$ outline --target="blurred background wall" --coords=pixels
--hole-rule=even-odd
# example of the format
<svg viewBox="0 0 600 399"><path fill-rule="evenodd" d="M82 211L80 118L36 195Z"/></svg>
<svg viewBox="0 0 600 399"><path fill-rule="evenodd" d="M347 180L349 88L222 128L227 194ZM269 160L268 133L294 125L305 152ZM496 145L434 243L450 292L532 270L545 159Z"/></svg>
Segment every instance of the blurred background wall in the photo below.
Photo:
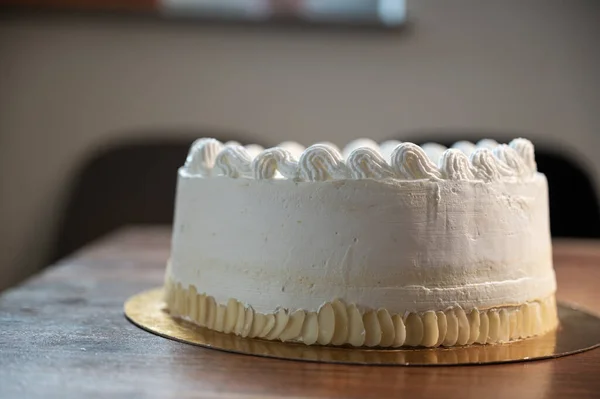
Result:
<svg viewBox="0 0 600 399"><path fill-rule="evenodd" d="M352 139L367 136L375 139L445 133L489 131L504 137L522 136L577 156L591 175L598 191L600 129L600 1L543 1L415 0L407 2L411 27L398 32L352 30L260 29L186 23L182 24L148 18L102 15L4 13L0 18L0 290L41 267L51 253L67 190L78 170L92 154L119 141L173 135L189 139L206 131L230 131L265 145L291 139L307 144L325 139L340 145Z"/></svg>

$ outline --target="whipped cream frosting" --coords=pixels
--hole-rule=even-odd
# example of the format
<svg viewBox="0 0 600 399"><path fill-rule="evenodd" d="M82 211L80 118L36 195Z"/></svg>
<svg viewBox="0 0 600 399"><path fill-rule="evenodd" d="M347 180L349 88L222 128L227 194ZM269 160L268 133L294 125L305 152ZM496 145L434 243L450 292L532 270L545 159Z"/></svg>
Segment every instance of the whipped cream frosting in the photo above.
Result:
<svg viewBox="0 0 600 399"><path fill-rule="evenodd" d="M266 150L256 145L242 146L235 142L223 144L214 139L204 138L194 142L182 171L187 174L205 177L218 176L253 178L257 180L283 178L299 181L324 181L331 180L395 178L405 180L430 179L439 180L458 180L507 181L533 178L536 173L533 144L526 139L515 139L508 145L499 145L491 140L484 140L477 144L458 142L450 150L438 144L427 144L421 147L411 143L403 143L394 140L385 142L379 145L371 140L359 139L347 145L342 152L331 143L319 143L306 148L297 143L287 142Z"/></svg>
<svg viewBox="0 0 600 399"><path fill-rule="evenodd" d="M167 280L206 295L215 303L216 317L225 318L227 304L232 298L261 314L275 316L280 308L289 314L317 314L323 305L338 300L355 307L343 314L355 321L372 310L383 309L390 314L441 312L458 307L464 312L522 305L553 296L556 288L549 230L547 180L536 169L533 145L526 139L517 139L506 145L487 140L474 144L461 141L449 149L437 144L418 145L393 141L378 144L366 139L357 140L341 150L326 142L305 148L291 141L269 149L202 138L194 143L184 166L179 171L171 259Z"/></svg>

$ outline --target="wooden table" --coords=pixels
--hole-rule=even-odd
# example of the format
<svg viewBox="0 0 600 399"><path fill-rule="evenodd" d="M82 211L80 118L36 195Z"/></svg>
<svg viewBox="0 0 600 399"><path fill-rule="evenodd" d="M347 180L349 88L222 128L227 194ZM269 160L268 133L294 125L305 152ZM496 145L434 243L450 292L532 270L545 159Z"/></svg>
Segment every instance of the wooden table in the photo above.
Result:
<svg viewBox="0 0 600 399"><path fill-rule="evenodd" d="M4 293L0 300L0 398L53 398L128 397L186 398L191 397L247 398L297 397L416 398L428 396L447 398L583 398L600 397L600 349L560 359L501 365L421 368L352 366L308 363L260 358L226 353L186 345L152 335L130 324L123 315L123 303L130 295L161 284L169 248L170 230L166 228L129 228L116 233L84 249L18 287ZM559 283L559 298L580 304L600 314L600 241L562 241L555 242L555 262Z"/></svg>

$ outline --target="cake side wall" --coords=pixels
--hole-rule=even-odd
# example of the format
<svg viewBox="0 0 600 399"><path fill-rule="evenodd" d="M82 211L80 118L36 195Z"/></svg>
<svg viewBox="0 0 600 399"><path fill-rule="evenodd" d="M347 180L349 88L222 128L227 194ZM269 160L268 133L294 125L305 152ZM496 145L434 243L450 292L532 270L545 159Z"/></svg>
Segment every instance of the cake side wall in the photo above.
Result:
<svg viewBox="0 0 600 399"><path fill-rule="evenodd" d="M336 298L365 307L385 307L394 312L439 309L459 305L466 309L516 304L545 297L555 291L548 226L546 180L540 174L528 183L498 183L438 181L356 180L310 183L298 183L283 180L261 181L243 179L190 177L180 173L174 227L171 277L185 286L191 284L223 303L233 296L239 301L250 304L259 312L273 312L277 306L293 309L317 310L321 304Z"/></svg>

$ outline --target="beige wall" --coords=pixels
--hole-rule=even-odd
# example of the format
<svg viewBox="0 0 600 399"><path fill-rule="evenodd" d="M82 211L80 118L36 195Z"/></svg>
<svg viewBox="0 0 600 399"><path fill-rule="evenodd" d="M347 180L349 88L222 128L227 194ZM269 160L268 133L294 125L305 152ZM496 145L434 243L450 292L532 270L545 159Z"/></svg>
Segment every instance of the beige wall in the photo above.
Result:
<svg viewBox="0 0 600 399"><path fill-rule="evenodd" d="M459 130L487 129L525 134L537 142L546 141L580 153L596 173L600 173L600 159L594 156L600 142L596 131L600 125L600 26L597 22L598 1L545 1L413 0L408 4L414 26L403 33L255 30L175 24L137 18L5 15L0 20L0 288L37 269L50 250L65 188L75 169L96 147L147 128L168 129L214 127L252 133L258 139L271 143L291 138L306 143L327 139L339 144L356 137L386 138L400 132L436 129Z"/></svg>

